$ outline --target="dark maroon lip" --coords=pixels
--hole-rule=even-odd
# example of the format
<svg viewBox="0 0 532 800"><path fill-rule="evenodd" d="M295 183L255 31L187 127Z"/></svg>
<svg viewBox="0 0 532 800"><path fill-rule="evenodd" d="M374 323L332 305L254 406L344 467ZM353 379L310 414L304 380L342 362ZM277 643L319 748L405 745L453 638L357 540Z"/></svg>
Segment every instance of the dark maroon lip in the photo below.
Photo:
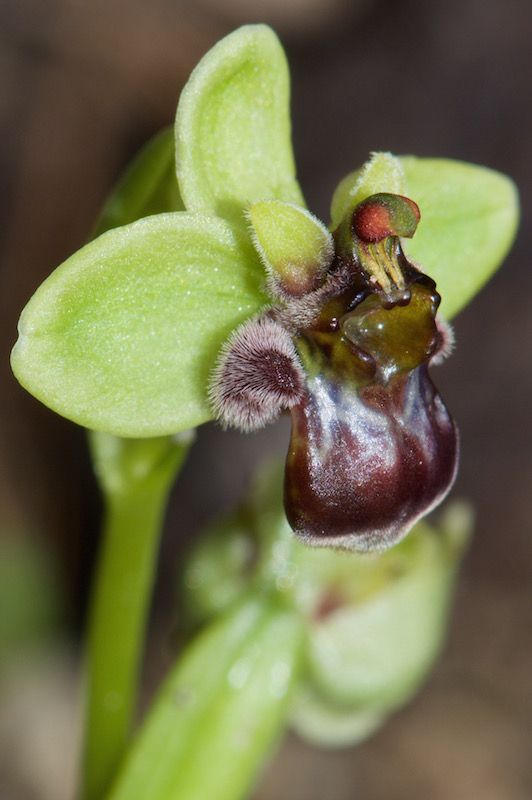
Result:
<svg viewBox="0 0 532 800"><path fill-rule="evenodd" d="M399 541L419 518L436 506L449 491L456 475L459 449L457 429L429 375L425 364L415 370L398 376L385 385L368 385L361 390L349 384L341 387L322 373L309 381L305 397L292 411L292 431L285 471L285 508L288 520L296 534L311 544L362 550L387 548Z"/></svg>

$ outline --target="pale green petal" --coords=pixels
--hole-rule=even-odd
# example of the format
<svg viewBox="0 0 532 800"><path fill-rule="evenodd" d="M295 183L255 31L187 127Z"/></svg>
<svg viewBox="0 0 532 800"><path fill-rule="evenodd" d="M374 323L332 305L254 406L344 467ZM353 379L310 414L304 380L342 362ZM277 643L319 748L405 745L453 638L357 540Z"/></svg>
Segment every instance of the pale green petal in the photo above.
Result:
<svg viewBox="0 0 532 800"><path fill-rule="evenodd" d="M125 436L156 436L191 428L211 418L205 388L219 348L232 330L262 307L263 299L260 290L261 268L251 244L234 231L229 224L218 219L184 213L170 213L150 217L106 233L74 254L43 283L25 308L20 321L20 336L12 355L13 371L24 387L53 410L86 427Z"/></svg>
<svg viewBox="0 0 532 800"><path fill-rule="evenodd" d="M292 204L276 200L269 200L253 204L249 210L249 217L252 227L252 238L267 270L273 280L290 294L301 294L315 289L320 280L325 274L333 258L334 246L332 235L322 223L308 211Z"/></svg>
<svg viewBox="0 0 532 800"><path fill-rule="evenodd" d="M405 171L408 196L415 200L420 207L421 219L416 233L412 240L404 241L405 252L435 280L442 297L442 313L450 319L465 306L487 281L507 255L516 233L519 219L519 203L517 189L512 180L500 173L484 167L452 160L403 157L401 161Z"/></svg>
<svg viewBox="0 0 532 800"><path fill-rule="evenodd" d="M269 27L262 25L243 26L222 40L209 51L194 70L181 95L176 116L176 155L179 184L186 208L190 211L213 213L243 223L242 210L256 200L275 198L304 204L296 178L291 142L291 129L289 109L289 74L285 56L277 36Z"/></svg>

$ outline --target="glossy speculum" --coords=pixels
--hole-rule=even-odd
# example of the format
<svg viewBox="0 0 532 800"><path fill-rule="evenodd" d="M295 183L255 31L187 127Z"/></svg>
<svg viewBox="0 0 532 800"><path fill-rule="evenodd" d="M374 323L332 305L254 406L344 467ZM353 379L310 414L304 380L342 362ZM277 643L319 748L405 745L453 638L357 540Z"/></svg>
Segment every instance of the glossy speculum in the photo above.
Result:
<svg viewBox="0 0 532 800"><path fill-rule="evenodd" d="M381 240L363 241L352 231L358 217L354 211L349 238L344 230L337 231L335 261L331 269L350 273L349 285L337 296L330 298L313 324L299 333L295 341L305 374L305 388L300 401L291 408L292 430L285 475L285 507L288 520L297 535L312 544L370 551L389 547L405 535L414 523L442 500L452 484L457 468L458 442L456 427L429 375L429 362L443 345L435 318L440 300L434 282L406 261L398 237L384 235Z"/></svg>

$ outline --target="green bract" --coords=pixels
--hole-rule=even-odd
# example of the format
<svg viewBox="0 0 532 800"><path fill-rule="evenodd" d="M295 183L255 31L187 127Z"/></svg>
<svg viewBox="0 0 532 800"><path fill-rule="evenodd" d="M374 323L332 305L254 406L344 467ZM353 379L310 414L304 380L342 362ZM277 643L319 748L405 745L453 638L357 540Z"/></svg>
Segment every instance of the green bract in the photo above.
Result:
<svg viewBox="0 0 532 800"><path fill-rule="evenodd" d="M245 226L249 205L271 199L302 205L303 199L295 177L290 138L288 71L284 54L275 34L266 26L245 26L221 41L200 62L182 93L175 122L176 160L179 187L172 177L171 139L167 132L150 144L133 165L106 205L97 232L145 214L154 216L107 232L69 259L41 285L21 316L20 338L13 352L12 367L22 385L49 407L83 426L120 435L140 437L162 435L198 425L211 417L207 396L208 378L221 345L234 328L265 306L264 271ZM485 282L507 252L516 229L518 213L516 191L510 180L490 170L457 162L377 154L362 170L346 177L333 197L333 226L347 209L374 192L406 193L420 204L422 217L418 233L405 249L437 281L447 317L457 312ZM283 248L278 235L275 242L260 242L264 251L292 253L292 241ZM188 213L159 214L181 208L181 197Z"/></svg>
<svg viewBox="0 0 532 800"><path fill-rule="evenodd" d="M302 624L295 612L251 595L198 637L165 681L151 710L120 771L109 795L109 800L143 800L147 798L185 798L189 800L228 800L244 796L262 758L282 729L302 640Z"/></svg>

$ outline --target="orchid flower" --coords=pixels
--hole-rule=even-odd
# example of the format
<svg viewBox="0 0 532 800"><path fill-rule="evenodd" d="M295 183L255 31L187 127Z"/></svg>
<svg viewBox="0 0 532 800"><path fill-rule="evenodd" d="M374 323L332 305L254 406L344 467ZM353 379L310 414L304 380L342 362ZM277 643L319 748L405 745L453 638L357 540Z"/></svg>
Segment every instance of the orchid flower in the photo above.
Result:
<svg viewBox="0 0 532 800"><path fill-rule="evenodd" d="M107 201L91 241L55 270L34 294L22 314L11 366L21 385L50 408L91 431L92 460L106 502L101 551L94 581L87 640L87 704L83 766L83 799L141 800L149 787L150 797L242 798L286 718L291 688L300 679L295 725L316 740L338 735L361 738L404 698L425 671L439 643L458 549L446 554L447 536L415 534L389 555L393 559L426 539L438 547L420 567L385 598L363 610L349 599L358 577L353 554L338 574L340 555L303 548L291 537L291 548L304 552L299 577L289 591L274 577L251 587L240 605L209 626L187 649L163 685L135 743L130 747L146 625L165 501L198 426L212 419L249 432L288 412L293 420L283 487L286 517L298 537L308 543L365 551L388 549L447 494L455 475L458 452L457 429L428 372L453 350L449 321L474 296L507 254L517 227L518 197L511 179L483 167L453 161L376 153L341 181L332 197L330 226L319 221L307 209L296 177L290 137L289 78L285 55L275 34L265 25L241 27L210 50L194 70L179 99L174 131L163 131L141 153ZM312 584L322 626L294 598L306 581ZM253 740L235 756L235 735L245 730ZM309 675L301 671L304 638L311 650L304 654ZM330 612L344 597L345 615Z"/></svg>
<svg viewBox="0 0 532 800"><path fill-rule="evenodd" d="M452 336L447 320L469 301L506 255L518 222L516 192L511 180L486 168L452 161L377 154L343 180L333 194L330 227L308 212L296 178L290 138L289 77L285 56L276 35L264 25L242 27L216 45L197 66L181 94L175 124L176 183L171 139L164 134L143 154L108 207L100 231L131 214L132 223L102 233L65 262L40 287L23 312L11 364L21 384L52 409L87 428L126 437L157 437L193 428L213 418L244 431L254 430L286 411L293 417L285 480L285 506L289 522L298 536L311 543L360 550L383 549L395 543L448 492L456 473L458 442L456 427L428 373L451 350Z"/></svg>

